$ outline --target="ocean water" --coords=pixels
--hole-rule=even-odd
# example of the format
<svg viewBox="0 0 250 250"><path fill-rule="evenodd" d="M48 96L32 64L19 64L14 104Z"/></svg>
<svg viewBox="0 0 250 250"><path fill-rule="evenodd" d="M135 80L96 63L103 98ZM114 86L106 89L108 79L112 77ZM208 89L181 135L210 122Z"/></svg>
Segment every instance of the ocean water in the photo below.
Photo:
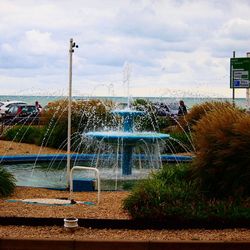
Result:
<svg viewBox="0 0 250 250"><path fill-rule="evenodd" d="M0 101L6 101L19 100L27 102L29 104L35 104L35 101L37 101L43 106L47 105L50 102L61 99L67 99L67 96L31 96L19 95L21 96L14 95L16 96L8 95L0 95ZM190 108L194 105L207 101L215 100L213 101L227 101L232 102L232 98L212 98L190 97L182 97L181 99L184 101L188 108ZM105 96L74 96L73 99L84 99L84 100L88 99L92 99L111 100L114 102L119 103L127 103L128 98L127 97ZM132 100L132 101L138 98L141 99L146 99L153 102L175 103L179 102L180 98L170 97L134 97L130 99ZM236 105L245 108L247 107L247 103L245 98L236 98L235 101Z"/></svg>

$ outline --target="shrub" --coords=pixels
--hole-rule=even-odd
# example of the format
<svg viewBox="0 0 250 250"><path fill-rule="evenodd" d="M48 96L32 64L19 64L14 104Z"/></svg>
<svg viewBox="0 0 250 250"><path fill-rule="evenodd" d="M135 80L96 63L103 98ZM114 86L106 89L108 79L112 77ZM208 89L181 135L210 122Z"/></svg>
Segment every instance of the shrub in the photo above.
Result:
<svg viewBox="0 0 250 250"><path fill-rule="evenodd" d="M170 135L172 139L170 141L169 139L168 147L166 152L171 153L191 152L193 152L195 148L194 142L193 141L192 134L189 132L180 132L176 131L178 132L171 132Z"/></svg>
<svg viewBox="0 0 250 250"><path fill-rule="evenodd" d="M186 116L180 118L179 121L181 127L186 131L192 131L194 126L198 123L197 122L207 114L212 111L220 110L226 108L231 109L235 109L234 107L233 104L232 104L228 102L210 101L211 102L206 102L199 104L193 106ZM240 109L236 108L238 110Z"/></svg>
<svg viewBox="0 0 250 250"><path fill-rule="evenodd" d="M77 101L72 101L72 114L71 119L72 135L72 150L77 147L80 141L82 133L91 129L96 130L103 128L107 126L112 126L113 118L112 114L108 111L113 107L113 103L108 101L104 102L97 100L90 100L86 101L81 100ZM59 100L54 102L49 103L42 115L43 124L45 125L43 131L44 136L43 141L43 145L59 148L59 147L64 148L66 147L67 134L68 120L68 104L67 100Z"/></svg>
<svg viewBox="0 0 250 250"><path fill-rule="evenodd" d="M42 146L51 147L55 148L66 149L67 143L66 144L67 134L67 122L65 121L63 121L56 124L53 124L53 127L44 126L43 131L44 136L42 142L41 141Z"/></svg>
<svg viewBox="0 0 250 250"><path fill-rule="evenodd" d="M194 136L197 149L197 154L193 161L194 170L194 174L200 183L202 192L209 197L223 198L232 196L234 197L249 196L250 192L250 184L249 180L250 174L250 157L249 153L250 143L250 116L232 107L222 107L220 109L210 112L200 120L194 128L195 132Z"/></svg>
<svg viewBox="0 0 250 250"><path fill-rule="evenodd" d="M172 142L177 152L185 152L184 148L191 151L196 151L196 147L195 142L193 139L193 131L195 126L199 121L200 120L209 113L214 111L219 110L226 108L230 109L234 109L242 112L243 111L239 108L235 108L232 103L227 102L211 101L195 105L191 108L187 115L178 118L176 126L172 127L171 134L173 138L177 139L180 143L176 142Z"/></svg>
<svg viewBox="0 0 250 250"><path fill-rule="evenodd" d="M146 115L137 118L135 123L136 127L136 129L145 131L149 130L152 131L161 131L167 127L168 127L173 124L172 118L171 118L167 116L160 117L162 116L157 116L157 111L154 104L151 102L144 99L136 99L132 104L133 108L140 111L144 111Z"/></svg>
<svg viewBox="0 0 250 250"><path fill-rule="evenodd" d="M199 195L195 184L189 180L189 169L188 165L177 165L175 166L167 166L149 178L141 182L134 188L129 196L124 201L124 209L128 211L133 218L138 219L142 219L163 220L170 216L184 217L188 216L187 210L191 214L192 208L192 201Z"/></svg>
<svg viewBox="0 0 250 250"><path fill-rule="evenodd" d="M192 178L190 165L176 165L174 166L166 166L156 174L151 175L149 179L143 181L136 185L128 197L124 200L123 207L131 216L134 219L157 221L160 223L166 223L170 221L177 223L193 220L196 221L223 221L228 220L233 221L250 219L250 215L249 200L242 201L238 200L234 201L230 200L226 200L206 199L199 190L199 185Z"/></svg>
<svg viewBox="0 0 250 250"><path fill-rule="evenodd" d="M8 196L14 192L15 186L15 181L16 181L13 175L6 170L4 168L0 166L0 196Z"/></svg>
<svg viewBox="0 0 250 250"><path fill-rule="evenodd" d="M67 141L68 115L68 104L67 100L57 100L57 101L49 103L42 112L41 117L41 122L42 126L16 126L7 130L3 138L7 140L12 140L20 142L33 143L39 145L66 149ZM113 115L109 112L114 104L108 101L103 102L99 100L90 100L86 101L80 100L72 102L71 130L72 138L71 149L73 150L77 148L81 140L81 135L82 133L91 129L96 130L109 126L115 126L115 119L113 119Z"/></svg>
<svg viewBox="0 0 250 250"><path fill-rule="evenodd" d="M2 138L2 139L7 140L15 141L19 142L23 142L28 143L40 145L42 135L42 131L40 127L32 126L24 126L18 125L8 129L4 134Z"/></svg>

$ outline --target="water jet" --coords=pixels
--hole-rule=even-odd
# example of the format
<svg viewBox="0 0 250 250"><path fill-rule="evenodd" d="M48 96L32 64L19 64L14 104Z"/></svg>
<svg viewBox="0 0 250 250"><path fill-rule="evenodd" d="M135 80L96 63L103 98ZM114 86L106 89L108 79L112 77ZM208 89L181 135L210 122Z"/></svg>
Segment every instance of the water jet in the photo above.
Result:
<svg viewBox="0 0 250 250"><path fill-rule="evenodd" d="M102 141L106 143L115 144L120 143L121 147L121 160L122 176L128 176L132 175L132 159L134 147L139 144L142 143L156 144L160 140L165 140L169 138L169 134L156 133L148 132L134 132L134 118L146 114L142 111L140 111L129 109L122 110L115 110L111 112L115 115L121 116L123 120L123 130L117 131L91 131L84 134L84 136L92 138L96 140Z"/></svg>

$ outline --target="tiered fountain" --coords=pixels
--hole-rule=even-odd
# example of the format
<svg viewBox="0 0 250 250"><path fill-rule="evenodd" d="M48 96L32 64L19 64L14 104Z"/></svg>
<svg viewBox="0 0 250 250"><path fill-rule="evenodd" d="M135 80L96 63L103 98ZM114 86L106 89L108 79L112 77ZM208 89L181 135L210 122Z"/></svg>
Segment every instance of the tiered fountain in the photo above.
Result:
<svg viewBox="0 0 250 250"><path fill-rule="evenodd" d="M127 108L122 110L115 110L111 113L123 117L123 131L112 131L90 132L83 135L107 143L113 144L117 144L121 145L121 160L122 176L132 176L133 159L133 155L134 147L140 144L146 143L149 144L156 144L160 140L164 140L170 137L168 134L155 133L151 132L134 132L134 118L138 116L145 115L145 112L141 111L138 111L130 109L130 96L129 89L130 82L131 66L125 61L124 68L124 84L127 85L127 98L128 96Z"/></svg>
<svg viewBox="0 0 250 250"><path fill-rule="evenodd" d="M160 140L165 140L171 137L167 134L158 133L150 132L134 132L134 118L138 116L144 115L144 111L138 111L127 108L122 110L115 110L111 113L121 116L123 119L123 131L111 131L93 132L89 132L83 135L107 143L115 144L119 143L122 149L121 150L122 154L121 159L122 176L128 176L132 175L132 170L133 160L132 162L133 154L133 150L135 146L141 143L145 143L156 144Z"/></svg>

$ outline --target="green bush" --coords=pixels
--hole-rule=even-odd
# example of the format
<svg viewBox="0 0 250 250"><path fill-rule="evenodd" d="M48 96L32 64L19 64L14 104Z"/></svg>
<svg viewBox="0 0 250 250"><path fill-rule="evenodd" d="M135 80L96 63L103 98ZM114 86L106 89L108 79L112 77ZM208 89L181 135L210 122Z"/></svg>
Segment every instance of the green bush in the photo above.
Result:
<svg viewBox="0 0 250 250"><path fill-rule="evenodd" d="M152 102L149 101L144 99L137 99L132 103L132 107L137 110L146 112L144 113L146 114L137 118L135 123L136 127L137 130L146 131L162 131L173 124L173 122L172 118L166 116L160 117L162 116L157 116L157 112L155 107Z"/></svg>
<svg viewBox="0 0 250 250"><path fill-rule="evenodd" d="M190 215L186 212L192 213L192 202L199 194L196 187L196 184L189 180L189 173L190 171L188 165L176 165L174 166L166 166L157 173L152 175L147 179L140 183L134 188L129 196L124 201L124 209L128 211L131 216L136 219L147 219L160 220L165 219L170 216L185 217Z"/></svg>
<svg viewBox="0 0 250 250"><path fill-rule="evenodd" d="M221 221L226 220L235 221L239 220L250 219L250 213L249 200L226 200L206 199L199 190L199 184L192 180L192 173L190 165L176 165L174 166L166 166L157 173L152 175L149 179L143 181L136 185L128 197L124 200L123 207L131 216L134 219L158 221L162 223L169 221L177 221L200 220L212 221L217 220Z"/></svg>
<svg viewBox="0 0 250 250"><path fill-rule="evenodd" d="M195 151L195 146L193 141L192 134L189 132L170 132L171 140L169 140L168 144L168 148L166 148L167 151L165 152L170 153L178 153L187 152L191 152Z"/></svg>
<svg viewBox="0 0 250 250"><path fill-rule="evenodd" d="M96 129L101 128L108 125L112 122L112 116L109 111L111 110L114 105L112 102L91 99L89 100L81 100L73 101L71 109L72 111L71 117L72 121L72 127L75 131L79 130L83 130L87 131L87 130L95 128ZM68 104L67 100L59 100L54 102L49 103L44 111L43 110L42 117L43 123L47 125L51 123L58 123L63 122L68 119Z"/></svg>
<svg viewBox="0 0 250 250"><path fill-rule="evenodd" d="M14 192L15 186L15 181L16 181L13 175L7 171L2 167L0 165L0 196L5 197L3 196L8 196Z"/></svg>
<svg viewBox="0 0 250 250"><path fill-rule="evenodd" d="M250 156L249 152L250 144L250 116L232 107L225 107L209 113L200 120L194 128L195 131L194 136L197 149L197 154L193 161L194 173L201 186L201 189L206 196L219 198L249 196L250 194L250 184L249 180L250 174Z"/></svg>
<svg viewBox="0 0 250 250"><path fill-rule="evenodd" d="M41 142L42 146L51 147L55 148L66 149L67 143L67 122L61 122L57 124L53 124L53 126L51 127L46 126L43 128L43 132L44 136L42 141Z"/></svg>
<svg viewBox="0 0 250 250"><path fill-rule="evenodd" d="M41 141L42 136L43 136L41 128L36 126L25 126L18 125L8 129L4 134L2 138L2 139L7 140L19 142L23 142L28 143L35 144L39 145Z"/></svg>
<svg viewBox="0 0 250 250"><path fill-rule="evenodd" d="M42 112L40 126L15 126L7 130L1 139L10 140L57 148L66 149L67 143L68 115L68 104L67 100L59 100L49 103ZM81 139L81 134L92 129L95 130L102 129L109 126L110 127L115 126L115 120L110 112L114 104L107 101L103 102L99 100L92 100L84 101L81 100L72 102L71 131L72 136L71 139L71 150L79 150L78 146L79 146Z"/></svg>

